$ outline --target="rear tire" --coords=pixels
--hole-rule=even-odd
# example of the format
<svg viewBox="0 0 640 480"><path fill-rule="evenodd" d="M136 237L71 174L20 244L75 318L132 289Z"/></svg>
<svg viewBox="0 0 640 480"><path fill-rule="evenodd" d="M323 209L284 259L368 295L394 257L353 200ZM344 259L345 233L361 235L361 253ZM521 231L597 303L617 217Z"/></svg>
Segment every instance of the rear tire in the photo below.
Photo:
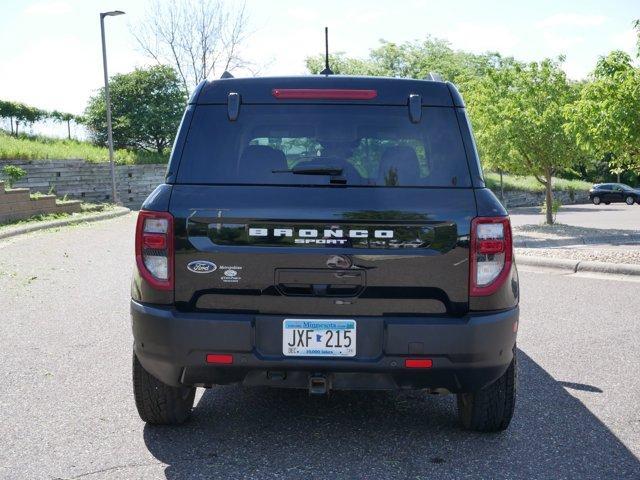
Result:
<svg viewBox="0 0 640 480"><path fill-rule="evenodd" d="M625 200L625 203L628 205L633 205L635 203L635 199L631 196L627 196Z"/></svg>
<svg viewBox="0 0 640 480"><path fill-rule="evenodd" d="M595 205L599 205L601 202L601 201L600 197L596 196L595 195L592 199L592 203Z"/></svg>
<svg viewBox="0 0 640 480"><path fill-rule="evenodd" d="M513 360L505 373L495 382L476 392L470 393L457 393L457 406L459 419L464 429L480 432L496 432L504 430L508 427L512 418L515 406L517 379L517 365L515 347Z"/></svg>
<svg viewBox="0 0 640 480"><path fill-rule="evenodd" d="M161 425L178 425L184 423L190 416L194 401L195 393L195 387L173 387L166 384L157 379L144 369L134 353L133 358L133 387L136 405L140 418L148 424Z"/></svg>

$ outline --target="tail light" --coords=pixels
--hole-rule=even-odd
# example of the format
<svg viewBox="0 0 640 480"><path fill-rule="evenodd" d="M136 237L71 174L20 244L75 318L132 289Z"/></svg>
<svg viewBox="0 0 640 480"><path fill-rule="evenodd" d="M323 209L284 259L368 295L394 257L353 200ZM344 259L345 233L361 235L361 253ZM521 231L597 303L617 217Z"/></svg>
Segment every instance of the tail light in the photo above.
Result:
<svg viewBox="0 0 640 480"><path fill-rule="evenodd" d="M470 296L484 296L493 294L502 286L509 274L513 260L511 228L509 217L478 217L472 220L471 228L470 249Z"/></svg>
<svg viewBox="0 0 640 480"><path fill-rule="evenodd" d="M166 212L156 212L141 210L138 216L136 231L136 240L135 245L137 266L141 276L153 287L160 290L173 290L173 265L174 259L173 236L173 216Z"/></svg>

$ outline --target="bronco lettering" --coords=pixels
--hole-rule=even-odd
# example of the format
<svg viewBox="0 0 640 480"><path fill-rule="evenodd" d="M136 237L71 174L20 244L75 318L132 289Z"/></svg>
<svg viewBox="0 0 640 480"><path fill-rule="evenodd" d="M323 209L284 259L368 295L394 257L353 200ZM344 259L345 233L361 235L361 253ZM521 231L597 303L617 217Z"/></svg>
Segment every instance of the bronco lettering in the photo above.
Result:
<svg viewBox="0 0 640 480"><path fill-rule="evenodd" d="M268 236L271 229L271 234L275 237L284 237L311 238L324 238L329 239L352 238L367 238L372 237L380 239L390 239L394 238L394 230L373 230L372 232L366 229L354 229L348 230L347 235L344 235L344 231L340 229L323 229L321 237L318 229L298 229L296 233L293 228L283 228L279 227L274 229L260 228L249 228L249 236L256 237L264 237Z"/></svg>

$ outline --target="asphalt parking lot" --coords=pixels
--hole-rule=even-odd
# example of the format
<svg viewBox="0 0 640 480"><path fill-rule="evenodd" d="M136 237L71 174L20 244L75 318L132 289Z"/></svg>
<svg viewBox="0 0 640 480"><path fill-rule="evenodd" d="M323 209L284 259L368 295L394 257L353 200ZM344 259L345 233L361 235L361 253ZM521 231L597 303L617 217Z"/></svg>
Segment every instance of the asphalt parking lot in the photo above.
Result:
<svg viewBox="0 0 640 480"><path fill-rule="evenodd" d="M145 426L137 417L130 387L131 337L128 313L129 277L132 265L134 215L0 241L0 303L3 315L0 324L0 377L0 478L14 479L217 478L337 478L360 479L477 478L640 479L640 321L640 282L608 277L591 277L521 269L522 304L519 344L519 396L512 428L501 434L481 435L461 431L455 422L453 397L428 396L420 392L390 393L336 393L328 398L309 398L306 392L222 387L199 393L192 422L179 428Z"/></svg>

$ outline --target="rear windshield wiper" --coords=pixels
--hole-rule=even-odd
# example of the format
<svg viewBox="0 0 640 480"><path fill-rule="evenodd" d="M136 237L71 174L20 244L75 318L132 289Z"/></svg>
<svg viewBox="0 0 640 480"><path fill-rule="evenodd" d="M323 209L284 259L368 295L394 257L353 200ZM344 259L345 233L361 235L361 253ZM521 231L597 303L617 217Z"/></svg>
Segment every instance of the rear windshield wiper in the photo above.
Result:
<svg viewBox="0 0 640 480"><path fill-rule="evenodd" d="M343 169L338 167L334 167L310 166L296 166L290 169L278 170L272 170L272 173L289 173L303 175L321 175L338 176L342 174Z"/></svg>

